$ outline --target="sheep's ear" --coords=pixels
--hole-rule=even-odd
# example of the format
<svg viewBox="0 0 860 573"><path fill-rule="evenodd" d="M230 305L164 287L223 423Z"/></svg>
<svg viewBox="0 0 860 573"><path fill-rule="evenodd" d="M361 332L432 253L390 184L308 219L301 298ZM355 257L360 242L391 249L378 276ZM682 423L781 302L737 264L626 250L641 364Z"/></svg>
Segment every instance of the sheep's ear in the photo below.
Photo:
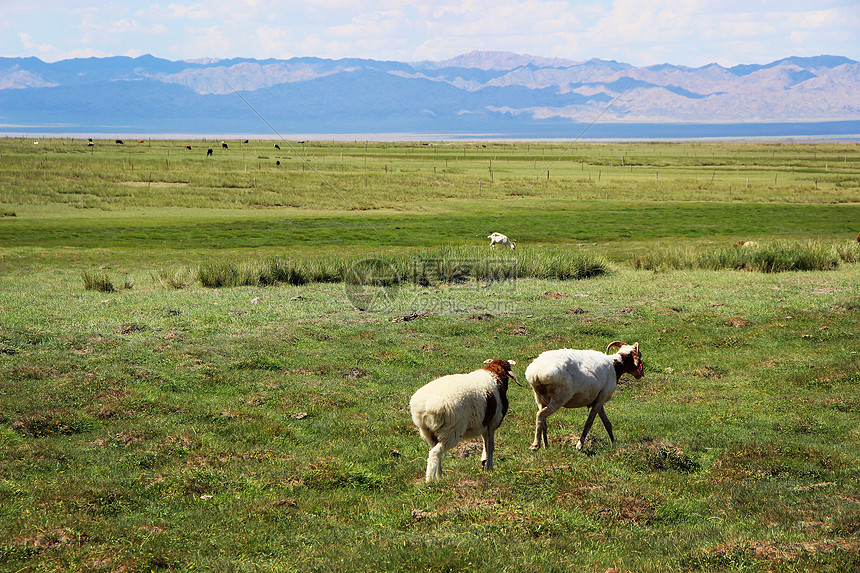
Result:
<svg viewBox="0 0 860 573"><path fill-rule="evenodd" d="M606 354L610 353L609 352L612 348L624 346L624 343L621 341L613 341L607 346L606 350Z"/></svg>
<svg viewBox="0 0 860 573"><path fill-rule="evenodd" d="M516 363L514 360L508 360L509 365L513 366L517 364Z"/></svg>

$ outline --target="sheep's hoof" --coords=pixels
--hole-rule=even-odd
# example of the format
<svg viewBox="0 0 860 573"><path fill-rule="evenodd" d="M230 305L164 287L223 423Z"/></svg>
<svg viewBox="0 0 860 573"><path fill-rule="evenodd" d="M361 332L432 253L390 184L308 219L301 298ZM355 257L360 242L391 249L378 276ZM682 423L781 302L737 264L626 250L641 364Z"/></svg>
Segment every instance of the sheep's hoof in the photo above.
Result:
<svg viewBox="0 0 860 573"><path fill-rule="evenodd" d="M578 441L576 444L576 448L578 451L582 451L583 447L583 445L581 441Z"/></svg>
<svg viewBox="0 0 860 573"><path fill-rule="evenodd" d="M532 451L538 451L540 448L540 444L533 444L528 448Z"/></svg>

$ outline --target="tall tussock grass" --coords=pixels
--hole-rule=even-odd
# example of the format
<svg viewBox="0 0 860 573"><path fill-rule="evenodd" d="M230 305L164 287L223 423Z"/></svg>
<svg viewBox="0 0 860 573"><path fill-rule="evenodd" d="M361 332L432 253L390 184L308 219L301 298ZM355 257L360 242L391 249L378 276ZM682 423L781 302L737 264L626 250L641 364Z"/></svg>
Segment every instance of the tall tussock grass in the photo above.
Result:
<svg viewBox="0 0 860 573"><path fill-rule="evenodd" d="M603 257L572 247L535 250L523 250L522 254L517 255L518 261L518 267L522 277L532 278L566 280L577 280L599 276L609 272L609 264Z"/></svg>
<svg viewBox="0 0 860 573"><path fill-rule="evenodd" d="M298 260L282 258L272 258L264 261L239 263L225 262L210 263L200 266L197 272L198 279L204 287L213 288L247 286L267 286L279 284L301 285L311 283L339 282L345 277L347 264L343 259L325 258L306 260Z"/></svg>
<svg viewBox="0 0 860 573"><path fill-rule="evenodd" d="M849 263L855 263L860 262L860 241L846 241L834 245L834 251L842 262Z"/></svg>
<svg viewBox="0 0 860 573"><path fill-rule="evenodd" d="M260 284L259 271L255 273L254 269L246 264L235 265L234 263L222 262L203 264L198 270L198 278L204 287L214 288L246 286L256 286Z"/></svg>
<svg viewBox="0 0 860 573"><path fill-rule="evenodd" d="M856 262L860 256L860 248L855 249L850 246L839 245L835 246L813 241L798 243L787 241L776 241L753 246L722 248L706 251L697 251L691 248L674 248L650 251L633 257L631 263L634 268L642 270L677 270L694 269L717 270L731 269L770 273L793 271L809 271L832 270L842 262Z"/></svg>
<svg viewBox="0 0 860 573"><path fill-rule="evenodd" d="M93 273L83 272L82 275L83 284L85 289L108 293L116 292L117 289L114 285L111 277L103 273Z"/></svg>
<svg viewBox="0 0 860 573"><path fill-rule="evenodd" d="M501 251L478 250L466 247L444 247L440 249L418 253L347 259L337 257L298 259L275 258L259 262L232 263L228 262L212 263L200 266L197 277L203 286L211 288L284 284L300 285L311 283L349 282L379 286L406 283L424 286L470 282L488 283L509 281L518 278L530 278L574 280L598 276L609 271L608 263L604 258L572 248L559 248L535 250Z"/></svg>
<svg viewBox="0 0 860 573"><path fill-rule="evenodd" d="M180 268L161 269L154 275L156 280L163 286L167 288L178 289L186 288L193 279L193 272L187 267L178 267Z"/></svg>
<svg viewBox="0 0 860 573"><path fill-rule="evenodd" d="M515 251L479 249L472 247L444 247L417 253L347 258L333 256L303 259L275 258L254 262L218 262L201 265L197 271L197 279L206 288L345 282L381 286L404 284L426 286L472 282L495 283L524 278L555 280L580 280L610 273L610 265L604 257L573 247L554 247L535 249L520 248ZM841 263L860 263L860 243L848 242L833 245L811 241L803 243L776 241L753 246L698 250L689 247L658 249L634 256L630 264L637 270L723 270L730 269L769 273L800 271L833 270ZM166 288L183 288L191 281L190 270L159 271L158 279ZM89 289L111 288L110 279L104 277L105 287L98 287L100 276L85 276Z"/></svg>
<svg viewBox="0 0 860 573"><path fill-rule="evenodd" d="M130 278L126 277L121 287L117 287L114 283L113 279L106 273L91 273L84 271L82 274L83 285L86 290L93 290L106 293L111 293L119 291L120 289L131 290L134 286L133 282Z"/></svg>
<svg viewBox="0 0 860 573"><path fill-rule="evenodd" d="M597 276L608 272L608 263L604 258L572 248L557 248L533 250L522 248L516 251L498 249L490 250L461 247L446 247L439 250L412 256L401 257L396 264L403 269L401 274L407 281L417 284L454 283L472 280L479 282L498 282L521 278L531 278L573 280Z"/></svg>

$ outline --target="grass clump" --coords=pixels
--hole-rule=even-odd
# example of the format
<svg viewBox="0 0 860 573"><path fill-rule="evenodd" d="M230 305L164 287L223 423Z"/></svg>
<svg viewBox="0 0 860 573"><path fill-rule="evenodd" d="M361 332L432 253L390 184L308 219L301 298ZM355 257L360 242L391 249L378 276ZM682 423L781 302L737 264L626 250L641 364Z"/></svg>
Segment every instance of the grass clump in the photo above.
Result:
<svg viewBox="0 0 860 573"><path fill-rule="evenodd" d="M107 273L93 273L83 272L82 277L85 290L92 290L107 293L117 292L118 288L114 285L113 280ZM126 285L130 289L130 284L127 280Z"/></svg>
<svg viewBox="0 0 860 573"><path fill-rule="evenodd" d="M847 241L845 242L841 242L834 245L834 251L841 262L848 263L855 263L860 262L860 241Z"/></svg>
<svg viewBox="0 0 860 573"><path fill-rule="evenodd" d="M197 270L197 278L204 287L213 288L251 286L270 286L279 284L302 285L310 283L329 283L342 281L346 275L345 269L347 264L342 260L331 258L296 260L280 258L272 258L265 261L240 263L224 262L211 263L203 265Z"/></svg>
<svg viewBox="0 0 860 573"><path fill-rule="evenodd" d="M178 290L188 287L192 279L193 272L187 267L183 267L167 269L160 269L154 278L164 287Z"/></svg>
<svg viewBox="0 0 860 573"><path fill-rule="evenodd" d="M421 285L464 282L468 280L487 283L508 281L517 278L535 278L542 279L575 280L602 275L608 272L608 262L602 257L577 250L550 248L532 250L506 251L476 250L463 247L448 247L434 253L423 254L406 261L403 274L411 282Z"/></svg>
<svg viewBox="0 0 860 573"><path fill-rule="evenodd" d="M820 271L831 270L837 267L840 261L848 259L852 254L847 252L844 257L828 245L816 242L798 243L787 241L777 241L760 245L725 248L708 251L698 251L685 247L677 247L652 251L634 256L631 261L632 266L639 270L722 270L731 269L770 273L794 271Z"/></svg>
<svg viewBox="0 0 860 573"><path fill-rule="evenodd" d="M274 258L261 262L232 263L222 262L203 265L198 271L198 278L203 286L211 288L246 286L267 286L279 284L302 285L312 283L345 283L387 287L407 283L419 286L473 282L482 283L504 282L520 278L575 280L599 276L608 272L608 262L602 257L581 251L549 248L517 253L511 252L498 253L461 247L446 247L441 249L412 254L347 259L340 257L318 257L301 260ZM176 289L177 280L167 271L158 274L161 283Z"/></svg>
<svg viewBox="0 0 860 573"><path fill-rule="evenodd" d="M198 278L204 287L213 288L229 287L252 286L257 286L261 284L261 270L247 263L238 265L233 263L225 262L219 262L202 265L198 271Z"/></svg>
<svg viewBox="0 0 860 573"><path fill-rule="evenodd" d="M601 256L573 248L562 249L558 247L536 251L524 251L518 258L518 267L521 277L526 278L565 280L576 280L600 276L609 272L608 262Z"/></svg>
<svg viewBox="0 0 860 573"><path fill-rule="evenodd" d="M308 282L306 272L292 260L280 258L272 258L262 264L259 272L260 284L267 285L272 285L280 283L284 283L294 285L301 285Z"/></svg>

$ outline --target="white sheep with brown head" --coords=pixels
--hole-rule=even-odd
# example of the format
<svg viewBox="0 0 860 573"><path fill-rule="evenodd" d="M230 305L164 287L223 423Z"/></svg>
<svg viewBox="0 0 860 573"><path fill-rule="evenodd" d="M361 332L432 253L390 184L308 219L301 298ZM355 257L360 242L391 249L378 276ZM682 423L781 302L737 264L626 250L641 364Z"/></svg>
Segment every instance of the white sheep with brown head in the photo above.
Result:
<svg viewBox="0 0 860 573"><path fill-rule="evenodd" d="M456 374L443 376L432 381L416 391L410 401L410 409L413 421L430 447L425 477L426 482L442 477L441 458L444 452L456 446L462 439L480 437L484 440L481 464L484 470L492 470L495 444L494 436L508 410L507 388L510 376L519 383L511 368L517 363L513 361L488 359L482 368L466 374Z"/></svg>
<svg viewBox="0 0 860 573"><path fill-rule="evenodd" d="M604 405L611 399L621 375L628 373L639 379L645 374L638 342L630 346L617 340L607 346L606 354L595 350L560 349L547 351L539 355L527 368L525 374L533 389L538 408L534 441L530 449L537 450L543 445L548 448L547 427L547 418L562 407L569 408L589 407L589 413L576 447L581 450L595 417L600 416L611 441L615 442L611 424L604 410ZM617 352L608 354L612 348L618 348Z"/></svg>

